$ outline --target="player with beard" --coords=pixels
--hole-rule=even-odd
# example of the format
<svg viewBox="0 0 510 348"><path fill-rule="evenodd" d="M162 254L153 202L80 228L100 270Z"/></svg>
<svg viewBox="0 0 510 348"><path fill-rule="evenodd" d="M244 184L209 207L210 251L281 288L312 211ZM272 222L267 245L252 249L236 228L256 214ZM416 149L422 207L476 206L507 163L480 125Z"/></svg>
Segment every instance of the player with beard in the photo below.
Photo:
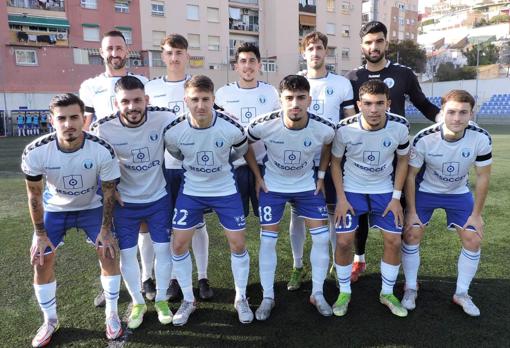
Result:
<svg viewBox="0 0 510 348"><path fill-rule="evenodd" d="M407 96L412 104L430 121L435 122L439 109L426 98L413 71L407 67L391 61L386 58L386 53L389 43L387 39L387 27L382 23L374 20L362 26L360 33L362 53L367 63L349 72L346 76L352 83L355 101L359 100L359 87L368 80L377 79L382 81L388 86L391 99L390 112L405 117L405 101ZM366 268L365 255L365 247L368 234L368 219L366 215L360 217L360 225L356 233L356 251L351 279L353 282L357 281L360 273L364 272Z"/></svg>
<svg viewBox="0 0 510 348"><path fill-rule="evenodd" d="M161 107L169 107L177 116L189 111L184 101L184 85L192 76L186 73L186 68L189 60L188 45L186 38L178 34L170 34L163 39L161 45L161 58L166 66L166 74L149 81L145 86L150 105ZM192 241L192 249L197 271L199 294L200 299L207 300L213 298L213 291L209 284L207 272L209 251L209 238L205 221L197 226ZM171 196L172 205L171 210L172 212L182 181L184 171L182 167L182 161L178 160L165 151L165 177L167 184L167 191ZM172 273L168 294L171 301L180 299L182 292L174 274ZM148 281L150 274L149 270L142 270L142 281Z"/></svg>
<svg viewBox="0 0 510 348"><path fill-rule="evenodd" d="M155 272L156 284L155 307L161 324L168 324L173 320L166 297L171 272L169 224L170 220L169 200L162 168L164 159L164 147L163 130L176 116L167 109L147 106L149 97L145 95L143 83L137 78L132 76L124 76L115 83L115 105L119 111L92 124L91 131L111 143L117 153L121 169L121 177L118 186L120 197L114 211L114 223L120 249L120 268L126 286L134 304L128 322L128 328L134 329L140 326L147 308L141 292L140 273L137 257L138 232L142 221L147 223L155 254Z"/></svg>
<svg viewBox="0 0 510 348"><path fill-rule="evenodd" d="M271 112L280 108L279 98L278 93L274 87L257 79L261 68L259 48L253 43L245 42L236 49L235 60L235 69L239 76L239 81L225 85L216 91L215 104L227 112L237 117L239 123L245 127L259 115L265 114ZM254 216L259 216L258 198L255 189L255 178L246 161L242 158L233 163L235 170L235 179L243 201L244 212L245 216L249 215L251 201ZM260 171L262 171L263 160L266 154L264 146L262 142L256 142L252 144Z"/></svg>
<svg viewBox="0 0 510 348"><path fill-rule="evenodd" d="M307 69L304 75L310 84L310 94L312 101L308 111L314 114L327 119L335 124L339 121L342 115L347 116L354 115L353 93L351 84L346 78L327 71L325 61L328 44L328 37L320 32L311 32L304 37L301 46L302 54L307 64ZM300 288L303 274L303 250L306 237L304 220L298 217L294 209L292 209L289 229L294 263L290 279L287 285L288 290L296 290ZM335 189L328 169L324 180L326 200L328 207L330 223L330 241L333 254L336 241L336 236L333 218L336 199ZM320 159L320 151L315 156L314 161L315 171L317 172Z"/></svg>
<svg viewBox="0 0 510 348"><path fill-rule="evenodd" d="M116 111L114 85L121 77L129 75L137 77L144 84L149 80L143 76L135 75L127 72L126 66L128 51L127 45L124 36L120 31L113 30L104 34L101 43L100 54L103 59L105 68L105 72L93 78L87 79L81 84L79 92L80 98L85 102L85 114L86 118L84 129L88 130L93 118L101 119L110 115ZM139 238L139 242L142 266L144 270L147 269L151 271L144 272L152 274L152 268L154 253L145 224L142 224ZM152 300L155 295L155 289L153 281L151 277L144 285L144 291L148 299ZM104 306L104 297L102 292L93 300L96 306Z"/></svg>

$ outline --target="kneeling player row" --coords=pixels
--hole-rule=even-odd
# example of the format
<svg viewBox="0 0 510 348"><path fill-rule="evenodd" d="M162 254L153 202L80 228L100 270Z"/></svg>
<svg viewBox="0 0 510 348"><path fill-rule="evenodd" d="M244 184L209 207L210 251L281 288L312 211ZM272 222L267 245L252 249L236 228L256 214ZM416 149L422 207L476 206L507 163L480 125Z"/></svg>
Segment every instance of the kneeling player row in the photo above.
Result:
<svg viewBox="0 0 510 348"><path fill-rule="evenodd" d="M487 190L491 159L491 140L485 131L470 123L474 101L465 91L452 91L443 102L444 121L421 132L409 144L409 124L403 117L387 113L389 89L382 81L368 81L360 89L359 114L341 121L338 126L306 111L311 103L309 82L303 76L289 75L280 84L281 110L258 118L245 129L229 116L213 110L214 88L212 81L204 76L194 76L185 83L185 101L190 112L177 117L166 109L149 107L143 84L133 76L120 78L115 87L118 112L91 125L92 135L83 132L83 103L73 95L56 96L50 106L52 123L57 133L37 139L23 153L23 169L27 176L31 215L36 230L32 249L37 297L46 320L32 343L35 347L47 342L58 326L55 295L54 250L69 227L82 227L96 244L101 262L106 302L107 338L117 338L122 331L116 308L120 283L119 269L111 243L110 223L114 217L120 252L120 271L134 303L127 327L133 329L141 325L147 307L141 294L140 275L136 257L139 225L146 221L154 244L156 288L155 305L159 321L164 324L184 325L196 307L192 289L190 245L195 227L201 223L204 209L212 209L217 213L230 245L232 271L236 292L234 305L241 323L250 323L254 316L246 297L250 260L245 244L245 213L232 173L231 161L243 157L251 170L259 197L260 239L259 266L264 298L255 313L257 320L267 320L275 304L273 287L276 264L276 245L281 218L287 201L306 222L312 237L311 261L313 286L310 301L322 315L345 315L351 295L352 242L359 214L369 213L372 226L383 231L384 252L381 262L382 287L380 299L395 315L404 316L413 308L417 292L416 275L419 263L418 242L433 210L440 207L447 208L449 224L458 228L464 246L459 263L459 281L454 299L470 314L476 314L466 290L476 270L483 227L480 215ZM182 163L184 179L175 202L168 196L161 166L165 148ZM340 292L332 308L324 298L322 291L329 264L329 243L331 239ZM404 269L408 283L403 306L392 293L400 264L401 235L405 219ZM167 306L166 294L172 268L184 295L183 303L174 315ZM466 188L467 172L474 162L478 170L477 196L474 204L468 205L463 197L470 194ZM262 142L266 150L263 176L249 142ZM335 195L337 202L330 228L324 190ZM399 200L407 175L408 208L406 220ZM103 184L103 212L101 221L100 198L94 191L99 176ZM416 193L414 177L423 165L425 173ZM324 178L329 167L334 187L325 187ZM173 242L170 248L168 228L171 220L173 230ZM46 177L44 208L42 197L42 175ZM412 155L408 172L408 151L412 147ZM315 158L320 158L314 178ZM395 155L398 162L394 171L392 163ZM437 180L438 175L455 180ZM113 193L116 179L118 194ZM460 196L462 207L456 207Z"/></svg>

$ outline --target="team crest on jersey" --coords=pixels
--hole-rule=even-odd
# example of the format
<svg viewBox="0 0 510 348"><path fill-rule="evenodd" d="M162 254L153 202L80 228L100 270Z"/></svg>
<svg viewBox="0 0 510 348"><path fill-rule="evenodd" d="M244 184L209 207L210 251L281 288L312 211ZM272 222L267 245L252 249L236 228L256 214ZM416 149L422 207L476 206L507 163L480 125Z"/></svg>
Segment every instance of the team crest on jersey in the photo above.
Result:
<svg viewBox="0 0 510 348"><path fill-rule="evenodd" d="M389 78L385 78L383 82L391 89L395 84L395 82L393 78L387 77Z"/></svg>
<svg viewBox="0 0 510 348"><path fill-rule="evenodd" d="M68 175L70 176L65 176L63 177L64 187L66 189L79 189L83 187L83 183L82 176L80 175Z"/></svg>
<svg viewBox="0 0 510 348"><path fill-rule="evenodd" d="M311 139L307 138L305 138L303 143L305 147L309 147L313 144L312 143Z"/></svg>
<svg viewBox="0 0 510 348"><path fill-rule="evenodd" d="M333 95L334 91L335 90L331 87L327 87L326 90L326 94L330 96Z"/></svg>
<svg viewBox="0 0 510 348"><path fill-rule="evenodd" d="M149 136L149 140L152 142L156 142L158 140L159 136L157 132L156 131L152 131Z"/></svg>
<svg viewBox="0 0 510 348"><path fill-rule="evenodd" d="M266 103L266 99L264 95L260 95L258 99L260 103L260 104L264 104Z"/></svg>
<svg viewBox="0 0 510 348"><path fill-rule="evenodd" d="M391 139L387 138L386 137L383 141L383 146L387 148L391 146L392 142L391 143Z"/></svg>
<svg viewBox="0 0 510 348"><path fill-rule="evenodd" d="M220 139L216 139L215 142L215 146L218 148L222 148L224 145L224 140L219 138Z"/></svg>
<svg viewBox="0 0 510 348"><path fill-rule="evenodd" d="M93 161L89 159L85 159L83 163L83 167L86 169L92 169L93 165Z"/></svg>
<svg viewBox="0 0 510 348"><path fill-rule="evenodd" d="M469 158L471 154L471 150L468 148L464 148L463 150L462 148L461 154L463 158Z"/></svg>

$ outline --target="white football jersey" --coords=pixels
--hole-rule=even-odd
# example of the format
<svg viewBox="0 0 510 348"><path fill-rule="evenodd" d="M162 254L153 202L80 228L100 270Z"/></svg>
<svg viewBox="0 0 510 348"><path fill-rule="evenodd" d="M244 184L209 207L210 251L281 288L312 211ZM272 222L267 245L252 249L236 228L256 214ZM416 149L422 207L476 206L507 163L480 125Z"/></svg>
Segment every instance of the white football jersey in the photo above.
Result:
<svg viewBox="0 0 510 348"><path fill-rule="evenodd" d="M284 123L284 117L282 112L274 112L270 114L262 116L252 122L248 128L248 136L251 141L262 141L267 150L267 160L265 164L265 170L264 179L267 187L271 192L294 193L315 190L316 186L314 178L314 157L317 152L321 152L322 147L332 142L335 135L335 128L334 124L318 116L308 113L308 124L302 129L296 130L287 128Z"/></svg>
<svg viewBox="0 0 510 348"><path fill-rule="evenodd" d="M73 152L65 152L59 149L55 133L43 136L30 143L25 149L22 156L22 171L29 176L36 176L43 175L45 179L45 190L43 194L43 203L45 211L53 212L78 211L97 208L101 206L101 198L97 193L98 177L103 181L117 180L120 176L120 172L117 158L113 149L106 141L94 135L84 132L85 138L81 148Z"/></svg>
<svg viewBox="0 0 510 348"><path fill-rule="evenodd" d="M168 108L174 112L174 114L178 116L189 111L184 101L184 83L192 77L188 73L183 80L177 81L168 81L164 75L151 80L145 85L145 91L149 98L149 104L155 106ZM170 169L182 169L182 162L178 160L165 151L165 168Z"/></svg>
<svg viewBox="0 0 510 348"><path fill-rule="evenodd" d="M114 104L115 96L114 88L115 84L121 77L108 77L103 73L95 77L86 80L80 85L79 96L85 104L85 112L95 114L97 120L98 120L111 115L117 111ZM129 76L133 76L137 78L145 84L148 80L146 77L139 75L128 73Z"/></svg>
<svg viewBox="0 0 510 348"><path fill-rule="evenodd" d="M240 123L246 128L257 116L268 113L280 109L279 96L277 91L272 85L259 81L257 87L248 89L240 87L237 82L228 84L217 90L215 97L215 103L229 113L237 117ZM266 154L265 148L261 142L256 142L252 144L258 164L261 164ZM247 164L243 157L233 163L235 168Z"/></svg>
<svg viewBox="0 0 510 348"><path fill-rule="evenodd" d="M155 107L146 107L147 117L146 122L135 128L126 127L122 122L118 113L107 117L92 124L91 132L107 140L114 148L120 162L121 178L117 187L123 201L130 203L151 203L166 195L166 184L162 169L164 158L164 146L163 129L175 119L175 115L167 109Z"/></svg>
<svg viewBox="0 0 510 348"><path fill-rule="evenodd" d="M473 164L478 167L486 166L492 164L492 140L488 132L472 123L466 129L463 137L455 142L444 140L443 133L444 123L437 123L421 131L414 137L411 151L409 165L420 169L425 164L423 179L419 184L419 190L423 192L446 194L460 194L469 192L468 181L470 168Z"/></svg>
<svg viewBox="0 0 510 348"><path fill-rule="evenodd" d="M187 195L205 197L227 196L237 192L231 164L229 159L232 147L247 149L247 139L244 128L238 123L222 113L213 111L213 121L211 126L207 128L195 128L190 125L189 114L180 116L165 129L164 136L167 149L172 155L183 161L184 175L183 193Z"/></svg>
<svg viewBox="0 0 510 348"><path fill-rule="evenodd" d="M361 123L361 113L340 121L332 148L332 154L339 159L345 156L343 183L345 192L349 192L371 194L388 193L393 191L392 175L395 152L399 155L406 155L410 150L409 135L409 124L406 119L395 114L387 113L387 120L384 128L374 131L364 130Z"/></svg>

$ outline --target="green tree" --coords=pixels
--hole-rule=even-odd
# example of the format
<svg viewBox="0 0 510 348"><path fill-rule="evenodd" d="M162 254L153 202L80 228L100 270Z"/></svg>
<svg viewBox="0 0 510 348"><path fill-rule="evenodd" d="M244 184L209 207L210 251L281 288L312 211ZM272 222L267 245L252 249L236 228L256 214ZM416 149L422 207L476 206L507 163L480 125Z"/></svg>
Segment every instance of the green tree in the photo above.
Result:
<svg viewBox="0 0 510 348"><path fill-rule="evenodd" d="M426 63L426 53L424 49L420 47L417 43L411 40L405 40L397 43L390 42L387 56L391 61L397 62L397 54L398 56L398 62L403 65L407 66L417 73L421 73L425 71Z"/></svg>
<svg viewBox="0 0 510 348"><path fill-rule="evenodd" d="M476 79L476 68L468 66L464 67L456 68L452 62L447 62L439 65L436 71L435 77L436 81L450 81L461 80Z"/></svg>
<svg viewBox="0 0 510 348"><path fill-rule="evenodd" d="M485 65L494 64L498 61L499 57L499 48L493 44L488 44L486 45L480 44L479 65ZM466 50L464 54L467 58L469 66L477 66L477 45L473 45L471 48Z"/></svg>

